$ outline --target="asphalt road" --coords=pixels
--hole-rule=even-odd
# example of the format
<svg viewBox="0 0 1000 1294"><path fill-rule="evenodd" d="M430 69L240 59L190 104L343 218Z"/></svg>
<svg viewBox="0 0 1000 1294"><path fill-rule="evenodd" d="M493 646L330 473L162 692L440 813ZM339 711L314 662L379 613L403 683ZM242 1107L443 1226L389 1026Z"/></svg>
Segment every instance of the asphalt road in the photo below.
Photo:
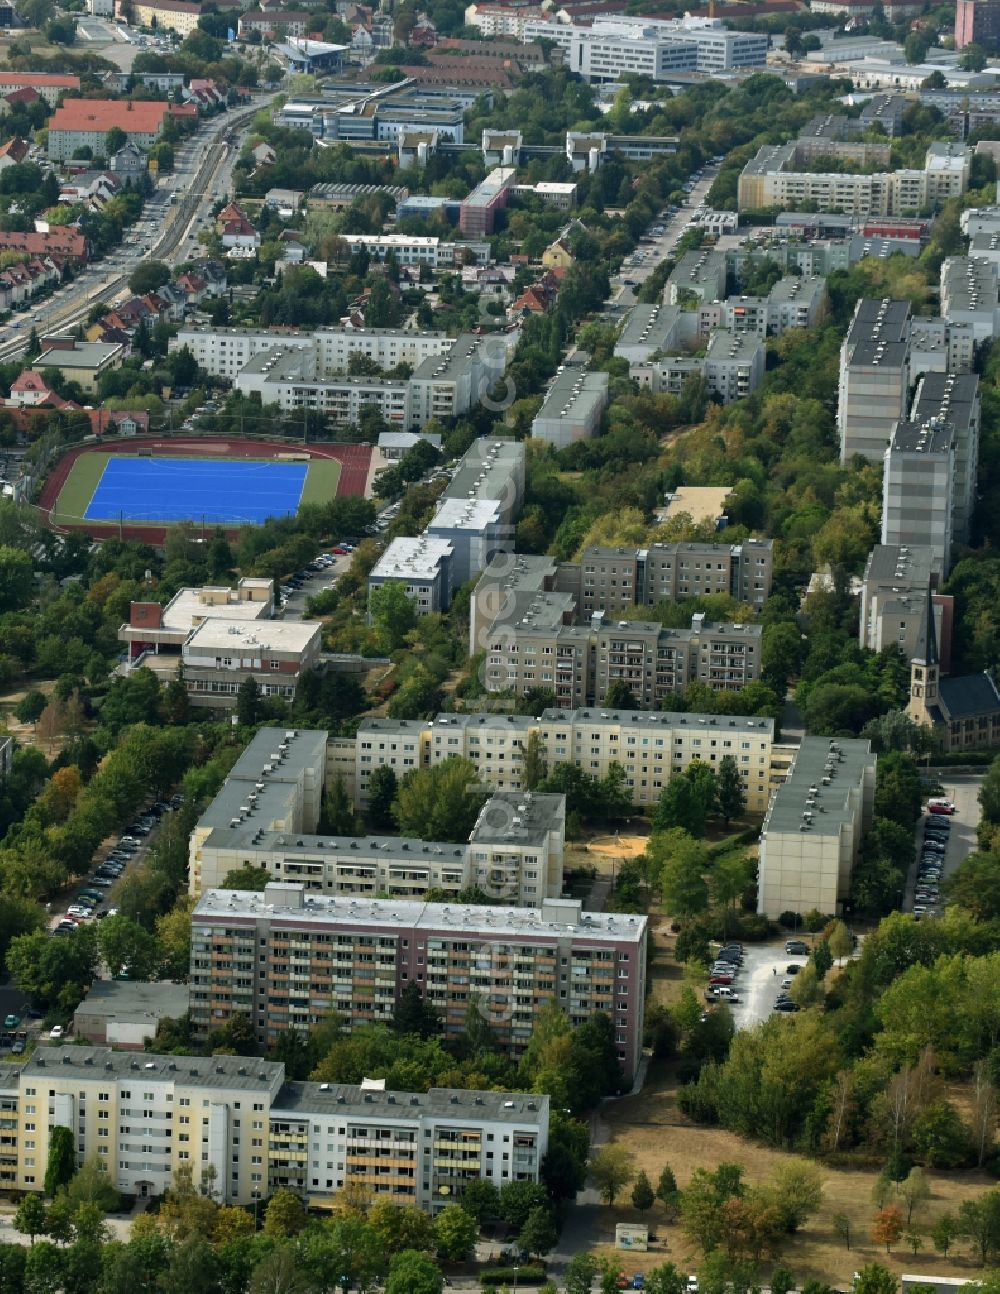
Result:
<svg viewBox="0 0 1000 1294"><path fill-rule="evenodd" d="M702 178L697 181L685 204L670 219L660 222L665 225L664 233L648 242L642 242L637 250L645 253L644 258L641 262L634 264L627 260L613 279L611 285L611 303L624 306L634 305L637 299L636 292L662 260L672 255L678 242L686 231L698 206L706 201L708 192L717 176L719 167L713 164L705 168ZM634 288L625 284L626 279L635 284Z"/></svg>

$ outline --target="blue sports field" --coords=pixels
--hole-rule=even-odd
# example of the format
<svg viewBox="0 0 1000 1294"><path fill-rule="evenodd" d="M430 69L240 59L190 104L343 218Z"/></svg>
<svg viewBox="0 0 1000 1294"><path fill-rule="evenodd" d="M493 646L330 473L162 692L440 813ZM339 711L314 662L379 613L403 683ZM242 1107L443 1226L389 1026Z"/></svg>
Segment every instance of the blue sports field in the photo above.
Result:
<svg viewBox="0 0 1000 1294"><path fill-rule="evenodd" d="M110 457L83 516L87 521L206 522L231 525L262 522L266 519L294 514L300 505L309 464L261 461L245 462L230 460L214 462L199 458L152 458Z"/></svg>

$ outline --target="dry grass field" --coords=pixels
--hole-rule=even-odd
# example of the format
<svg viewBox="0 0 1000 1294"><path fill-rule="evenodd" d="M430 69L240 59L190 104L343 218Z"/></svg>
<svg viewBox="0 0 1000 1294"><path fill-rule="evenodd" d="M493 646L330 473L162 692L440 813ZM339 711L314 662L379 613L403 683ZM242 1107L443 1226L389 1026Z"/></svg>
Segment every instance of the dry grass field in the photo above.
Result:
<svg viewBox="0 0 1000 1294"><path fill-rule="evenodd" d="M820 1167L824 1179L822 1208L801 1232L789 1239L778 1261L790 1269L799 1285L810 1277L843 1289L848 1288L854 1271L868 1261L879 1260L898 1274L909 1272L975 1278L980 1273L964 1244L958 1244L946 1259L935 1253L927 1232L937 1218L997 1183L982 1173L928 1173L933 1195L913 1221L924 1242L916 1257L903 1241L890 1255L871 1241L872 1193L877 1175L875 1171ZM629 1147L637 1171L644 1168L654 1186L664 1165L669 1164L682 1188L699 1166L712 1169L722 1162L735 1162L744 1166L746 1179L752 1183L767 1179L778 1165L796 1161L798 1156L756 1145L724 1130L692 1126L676 1106L676 1086L662 1068L653 1068L642 1096L625 1098L607 1106L601 1115L613 1142ZM617 1254L618 1262L630 1273L671 1261L684 1271L695 1271L701 1256L676 1225L665 1225L660 1204L642 1215L627 1205L602 1210L600 1234L595 1238L604 1253L613 1256L614 1224L621 1221L649 1222L658 1239L647 1254ZM851 1219L851 1251L833 1231L832 1217L841 1212Z"/></svg>

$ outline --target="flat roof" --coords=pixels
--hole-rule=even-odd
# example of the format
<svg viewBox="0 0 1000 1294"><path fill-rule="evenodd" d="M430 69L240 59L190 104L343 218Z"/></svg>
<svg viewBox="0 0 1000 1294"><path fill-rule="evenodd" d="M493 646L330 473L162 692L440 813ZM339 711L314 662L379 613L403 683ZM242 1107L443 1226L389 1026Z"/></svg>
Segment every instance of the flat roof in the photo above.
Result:
<svg viewBox="0 0 1000 1294"><path fill-rule="evenodd" d="M806 824L809 830L802 834L838 835L846 823L853 821L852 795L861 780L865 768L875 763L870 742L858 739L831 739L806 735L801 742L786 780L777 790L765 819L763 834L796 832ZM823 778L830 778L825 786Z"/></svg>
<svg viewBox="0 0 1000 1294"><path fill-rule="evenodd" d="M285 819L290 805L298 798L300 785L307 773L321 776L326 764L327 731L317 730L267 727L259 730L239 758L215 797L202 813L196 829L229 828L235 823L234 832L245 820L251 831L271 829L273 822Z"/></svg>
<svg viewBox="0 0 1000 1294"><path fill-rule="evenodd" d="M774 722L773 718L699 714L694 712L632 711L607 710L597 707L574 709L554 707L542 711L541 721L554 724L569 724L614 725L638 728L663 726L668 728L689 727L695 730L714 729L774 735Z"/></svg>
<svg viewBox="0 0 1000 1294"><path fill-rule="evenodd" d="M73 349L53 347L44 351L35 363L34 368L51 367L97 368L106 360L123 351L122 343L89 342L74 340Z"/></svg>
<svg viewBox="0 0 1000 1294"><path fill-rule="evenodd" d="M913 421L925 422L932 417L946 418L957 430L966 430L974 424L979 398L979 377L972 373L927 373L921 378L912 412Z"/></svg>
<svg viewBox="0 0 1000 1294"><path fill-rule="evenodd" d="M894 427L889 448L890 457L893 453L944 454L953 449L955 438L954 427L949 423L934 425L930 422L920 423L900 420Z"/></svg>
<svg viewBox="0 0 1000 1294"><path fill-rule="evenodd" d="M541 407L535 416L536 420L566 417L587 417L604 409L608 399L609 374L605 372L592 372L568 365L562 373L558 374L550 387Z"/></svg>
<svg viewBox="0 0 1000 1294"><path fill-rule="evenodd" d="M185 587L178 591L163 609L160 628L180 632L189 631L198 619L223 617L228 620L268 620L272 604L268 599L252 601L240 598L229 589L230 599L223 603L214 603L201 600L203 588Z"/></svg>
<svg viewBox="0 0 1000 1294"><path fill-rule="evenodd" d="M866 565L865 576L866 581L899 588L927 590L935 564L932 550L929 546L876 544L871 551Z"/></svg>
<svg viewBox="0 0 1000 1294"><path fill-rule="evenodd" d="M905 340L908 332L911 309L910 302L905 300L862 298L857 307L846 340L848 344L881 340L888 342L900 342Z"/></svg>
<svg viewBox="0 0 1000 1294"><path fill-rule="evenodd" d="M320 633L322 627L319 622L270 620L248 624L243 621L226 617L210 617L195 627L185 646L204 650L226 648L245 653L248 648L285 651L303 651Z"/></svg>
<svg viewBox="0 0 1000 1294"><path fill-rule="evenodd" d="M540 936L550 940L556 936L573 935L601 942L640 943L645 934L647 917L626 914L583 912L579 901L548 900L539 908L482 907L477 905L430 903L422 900L345 898L304 892L302 885L270 885L263 891L208 890L197 903L192 916L193 923L263 918L288 926L328 925L376 927L390 933L406 927L433 933L454 934L477 932L516 939Z"/></svg>
<svg viewBox="0 0 1000 1294"><path fill-rule="evenodd" d="M441 565L453 554L453 546L449 541L425 534L419 537L396 537L389 545L369 574L369 579L435 579L440 575Z"/></svg>
<svg viewBox="0 0 1000 1294"><path fill-rule="evenodd" d="M97 979L93 981L84 999L76 1009L75 1015L104 1017L125 1023L149 1019L177 1018L185 1014L189 1007L189 990L187 985L166 981L129 981Z"/></svg>
<svg viewBox="0 0 1000 1294"><path fill-rule="evenodd" d="M284 1065L254 1058L224 1055L208 1057L179 1056L116 1051L105 1047L64 1046L59 1048L38 1048L28 1058L21 1071L25 1078L70 1078L91 1077L100 1081L103 1075L132 1077L145 1083L168 1083L186 1087L219 1089L232 1088L257 1091L278 1089L284 1077Z"/></svg>
<svg viewBox="0 0 1000 1294"><path fill-rule="evenodd" d="M522 1121L546 1126L549 1115L549 1096L499 1091L435 1088L423 1093L388 1091L379 1086L287 1081L272 1104L272 1114L333 1115L339 1118L376 1118L407 1120L419 1116L431 1116L463 1123L479 1119L502 1122Z"/></svg>
<svg viewBox="0 0 1000 1294"><path fill-rule="evenodd" d="M445 497L440 500L436 511L426 529L432 535L437 529L462 530L481 532L484 528L500 523L502 516L501 503L495 499L476 498L470 499L449 498Z"/></svg>
<svg viewBox="0 0 1000 1294"><path fill-rule="evenodd" d="M488 437L477 439L463 456L442 496L446 498L466 498L472 495L477 497L504 500L510 496L511 472L523 473L526 454L525 443Z"/></svg>
<svg viewBox="0 0 1000 1294"><path fill-rule="evenodd" d="M561 794L545 794L528 791L494 793L483 806L470 836L470 845L487 844L500 845L514 843L521 845L544 845L550 832L559 830L565 823L565 796Z"/></svg>
<svg viewBox="0 0 1000 1294"><path fill-rule="evenodd" d="M766 345L760 334L755 332L737 332L725 329L719 329L712 334L707 348L706 359L715 362L744 362L752 360L766 350Z"/></svg>
<svg viewBox="0 0 1000 1294"><path fill-rule="evenodd" d="M382 835L347 837L280 830L259 831L250 820L231 831L218 827L206 838L203 848L237 849L268 855L280 855L285 859L307 858L328 861L340 859L358 862L375 859L407 862L415 865L432 863L461 865L467 856L467 845L448 842L425 841L415 838Z"/></svg>

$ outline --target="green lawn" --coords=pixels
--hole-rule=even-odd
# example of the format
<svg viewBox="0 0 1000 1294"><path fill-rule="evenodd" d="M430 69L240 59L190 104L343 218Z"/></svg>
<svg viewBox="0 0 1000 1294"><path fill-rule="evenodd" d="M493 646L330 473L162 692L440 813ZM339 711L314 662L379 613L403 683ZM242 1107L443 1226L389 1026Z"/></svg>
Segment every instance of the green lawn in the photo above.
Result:
<svg viewBox="0 0 1000 1294"><path fill-rule="evenodd" d="M333 459L312 459L309 464L301 500L302 503L327 503L335 497L341 473L341 464Z"/></svg>
<svg viewBox="0 0 1000 1294"><path fill-rule="evenodd" d="M75 461L52 510L52 521L56 523L78 523L83 519L111 454L107 452L96 451L81 454Z"/></svg>
<svg viewBox="0 0 1000 1294"><path fill-rule="evenodd" d="M112 456L111 452L94 451L80 455L74 463L53 509L52 520L56 523L78 523L83 520L108 461ZM314 459L309 463L301 499L302 503L327 503L335 497L341 473L341 464L333 459Z"/></svg>

